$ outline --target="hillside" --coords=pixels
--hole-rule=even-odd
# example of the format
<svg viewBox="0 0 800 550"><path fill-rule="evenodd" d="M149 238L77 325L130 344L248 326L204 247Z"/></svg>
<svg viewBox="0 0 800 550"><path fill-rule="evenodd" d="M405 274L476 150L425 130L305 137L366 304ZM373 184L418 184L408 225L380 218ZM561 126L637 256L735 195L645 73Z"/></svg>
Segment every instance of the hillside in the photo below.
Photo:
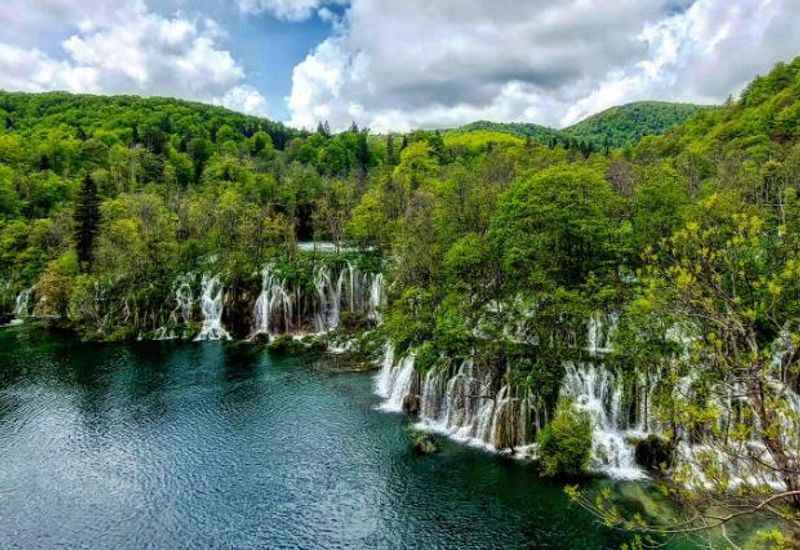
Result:
<svg viewBox="0 0 800 550"><path fill-rule="evenodd" d="M65 127L75 132L77 137L95 136L107 141L118 138L124 141L136 140L144 133L157 131L166 136L203 136L215 140L217 131L225 125L235 133L248 137L261 130L269 134L277 148L282 149L289 140L301 133L269 120L237 113L221 107L178 99L157 97L80 95L58 92L36 94L0 91L0 123L5 130L22 135L33 135L41 130Z"/></svg>
<svg viewBox="0 0 800 550"><path fill-rule="evenodd" d="M698 164L704 164L703 173L714 172L710 157L719 155L742 158L762 162L786 156L786 152L800 137L800 57L789 63L779 63L769 74L757 77L746 87L738 101L732 101L718 109L707 110L662 136L645 138L634 149L635 156L642 159L681 157L691 156Z"/></svg>
<svg viewBox="0 0 800 550"><path fill-rule="evenodd" d="M533 139L548 145L555 143L580 149L600 151L606 148L618 148L632 145L645 136L662 134L686 121L699 112L709 109L709 107L691 104L648 101L632 103L608 109L562 130L555 129L532 123L498 123L486 121L477 121L458 128L456 132L471 132L475 131L505 133Z"/></svg>
<svg viewBox="0 0 800 550"><path fill-rule="evenodd" d="M647 101L633 103L611 108L591 116L563 130L563 133L577 140L591 142L597 149L607 145L613 148L623 147L635 143L645 136L662 134L686 121L699 112L709 107L692 104Z"/></svg>

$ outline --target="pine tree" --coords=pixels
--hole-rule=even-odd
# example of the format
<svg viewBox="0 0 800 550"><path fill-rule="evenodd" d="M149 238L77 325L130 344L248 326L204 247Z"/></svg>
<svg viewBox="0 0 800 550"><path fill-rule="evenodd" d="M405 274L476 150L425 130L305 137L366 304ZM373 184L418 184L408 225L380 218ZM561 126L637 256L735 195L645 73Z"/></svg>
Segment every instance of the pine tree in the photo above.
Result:
<svg viewBox="0 0 800 550"><path fill-rule="evenodd" d="M87 174L82 183L77 197L74 216L75 220L75 238L77 254L82 266L91 263L94 240L99 229L100 215L99 206L100 202L96 185L92 178Z"/></svg>

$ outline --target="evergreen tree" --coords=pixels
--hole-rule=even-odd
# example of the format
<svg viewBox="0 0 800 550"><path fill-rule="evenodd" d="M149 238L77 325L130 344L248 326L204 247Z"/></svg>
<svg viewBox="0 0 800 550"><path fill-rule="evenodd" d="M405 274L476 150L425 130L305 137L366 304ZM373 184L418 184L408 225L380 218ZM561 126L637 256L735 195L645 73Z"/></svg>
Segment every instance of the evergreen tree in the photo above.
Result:
<svg viewBox="0 0 800 550"><path fill-rule="evenodd" d="M320 135L326 138L331 138L331 133L330 126L327 120L326 121L318 123L317 132Z"/></svg>
<svg viewBox="0 0 800 550"><path fill-rule="evenodd" d="M78 257L82 265L90 263L92 259L92 250L95 238L99 230L100 214L99 206L100 202L96 185L92 178L87 174L82 183L77 198L75 208L75 240Z"/></svg>

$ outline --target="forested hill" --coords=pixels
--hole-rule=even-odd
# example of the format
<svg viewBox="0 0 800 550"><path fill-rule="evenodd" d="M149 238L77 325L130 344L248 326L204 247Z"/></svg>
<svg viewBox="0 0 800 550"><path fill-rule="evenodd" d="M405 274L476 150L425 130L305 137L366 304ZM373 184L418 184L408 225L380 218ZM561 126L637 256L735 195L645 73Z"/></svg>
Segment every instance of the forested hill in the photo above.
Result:
<svg viewBox="0 0 800 550"><path fill-rule="evenodd" d="M118 141L126 143L142 143L161 152L168 141L185 149L193 138L207 138L216 142L218 130L249 137L260 131L269 134L276 148L282 149L289 140L302 134L277 122L231 111L222 107L176 99L155 97L77 95L61 92L35 94L0 92L0 128L22 135L38 137L56 128L62 128L68 136L82 139L93 137L107 144Z"/></svg>
<svg viewBox="0 0 800 550"><path fill-rule="evenodd" d="M632 103L607 109L563 130L565 134L577 140L590 142L597 148L608 146L615 148L631 145L645 136L662 134L686 121L700 111L710 107L692 104L647 101Z"/></svg>
<svg viewBox="0 0 800 550"><path fill-rule="evenodd" d="M633 145L645 136L662 134L683 123L699 112L710 107L691 104L648 101L614 107L589 117L584 120L562 130L555 129L532 123L498 123L486 121L479 121L457 128L457 132L486 131L507 133L526 138L531 138L545 144L561 144L569 147L590 149L596 151L603 151L607 148L618 148Z"/></svg>
<svg viewBox="0 0 800 550"><path fill-rule="evenodd" d="M800 138L800 57L789 63L780 63L767 75L756 77L743 91L738 101L729 101L723 108L706 110L661 136L644 137L633 149L633 157L640 160L674 159L679 166L693 165L692 179L701 180L715 172L712 157L756 161L761 163L783 157Z"/></svg>

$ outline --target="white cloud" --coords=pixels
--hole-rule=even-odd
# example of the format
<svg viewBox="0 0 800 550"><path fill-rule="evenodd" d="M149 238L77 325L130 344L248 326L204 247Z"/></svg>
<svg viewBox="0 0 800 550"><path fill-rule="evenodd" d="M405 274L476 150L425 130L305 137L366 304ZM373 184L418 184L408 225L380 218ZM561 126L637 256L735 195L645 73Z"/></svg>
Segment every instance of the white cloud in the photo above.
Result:
<svg viewBox="0 0 800 550"><path fill-rule="evenodd" d="M735 4L721 0L700 0L684 12L644 27L638 38L648 43L648 55L631 67L612 72L595 86L591 93L571 106L562 119L563 124L573 123L590 114L627 101L646 99L657 99L721 103L729 94L736 94L759 73L767 71L777 62L790 59L798 53L790 38L800 32L800 7L786 0L741 0Z"/></svg>
<svg viewBox="0 0 800 550"><path fill-rule="evenodd" d="M274 17L281 20L296 22L306 20L319 11L323 19L330 18L332 12L323 6L337 4L346 4L349 0L237 0L239 8L243 13L253 14L268 13Z"/></svg>
<svg viewBox="0 0 800 550"><path fill-rule="evenodd" d="M237 109L262 115L266 115L266 102L258 92L243 84L245 76L244 70L220 43L225 35L219 25L207 18L190 19L180 14L168 17L151 12L141 0L119 0L114 11L106 9L110 2L97 3L97 13L88 13L92 1L49 0L46 4L64 17L63 26L75 30L61 42L61 57L45 53L38 49L29 50L0 41L0 88L29 91L60 90L97 93L125 93L172 96L218 103ZM53 14L49 11L36 19L37 9L16 6L27 13L27 19L16 23L35 25Z"/></svg>
<svg viewBox="0 0 800 550"><path fill-rule="evenodd" d="M268 114L268 106L266 100L260 92L251 86L245 85L233 87L223 96L219 98L214 98L213 103L237 111L250 115L266 117Z"/></svg>
<svg viewBox="0 0 800 550"><path fill-rule="evenodd" d="M612 105L643 99L719 101L777 61L797 54L794 37L800 35L800 3L790 0L621 0L613 3L597 0L528 1L438 0L353 0L338 34L322 43L293 70L293 89L287 101L295 125L312 128L326 118L334 128L346 127L352 120L377 130L451 126L479 119L535 122L563 126Z"/></svg>

